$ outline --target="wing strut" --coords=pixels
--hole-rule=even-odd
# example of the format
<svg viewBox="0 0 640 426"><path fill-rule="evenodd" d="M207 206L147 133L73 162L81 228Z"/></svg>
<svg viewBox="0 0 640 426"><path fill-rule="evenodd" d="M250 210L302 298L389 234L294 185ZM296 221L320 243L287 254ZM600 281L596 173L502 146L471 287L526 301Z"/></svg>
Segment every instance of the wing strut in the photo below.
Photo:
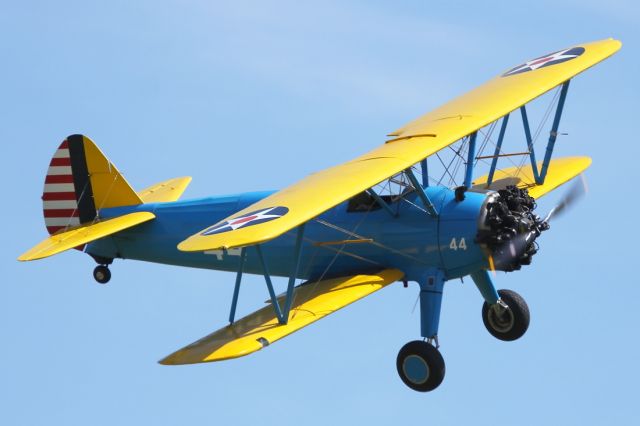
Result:
<svg viewBox="0 0 640 426"><path fill-rule="evenodd" d="M490 186L493 181L493 179L497 165L497 163L500 153L510 114L508 114L503 117L500 131L497 143L495 149L487 181L487 185Z"/></svg>
<svg viewBox="0 0 640 426"><path fill-rule="evenodd" d="M304 223L298 227L294 252L294 264L292 272L289 278L285 302L285 307L283 316L280 320L280 324L287 324L293 300L294 288L296 278L298 274L302 250L302 246L304 230Z"/></svg>
<svg viewBox="0 0 640 426"><path fill-rule="evenodd" d="M547 146L544 160L541 169L540 178L535 180L539 185L543 184L546 176L549 164L550 163L554 147L558 133L557 133L565 102L569 86L570 80L567 80L562 86L560 96L556 110L554 119Z"/></svg>
<svg viewBox="0 0 640 426"><path fill-rule="evenodd" d="M469 137L469 144L468 151L466 168L465 173L464 186L467 188L471 188L472 184L472 180L474 164L474 159L476 148L477 131L472 133Z"/></svg>
<svg viewBox="0 0 640 426"><path fill-rule="evenodd" d="M294 265L289 278L283 309L281 308L272 283L267 264L264 258L260 244L255 245L257 255L262 267L265 280L267 286L274 311L279 323L283 325L287 324L291 307L293 303L295 282L298 274L302 250L302 244L304 232L304 223L298 227L294 252ZM238 270L236 278L229 318L229 322L233 324L235 320L235 316L240 288L246 256L246 247L242 247L241 252Z"/></svg>
<svg viewBox="0 0 640 426"><path fill-rule="evenodd" d="M425 188L429 186L429 180L428 167L427 158L422 159L420 162L422 178L422 183Z"/></svg>
<svg viewBox="0 0 640 426"><path fill-rule="evenodd" d="M520 108L521 115L527 144L527 148L529 153L532 171L534 178L535 182L538 182L539 178L539 174L537 165L533 143L526 108L523 104Z"/></svg>
<svg viewBox="0 0 640 426"><path fill-rule="evenodd" d="M386 201L380 197L380 195L375 192L376 191L371 188L366 191L366 192L374 198L378 204L382 206L392 217L396 217L398 216L397 212L394 212L393 210Z"/></svg>
<svg viewBox="0 0 640 426"><path fill-rule="evenodd" d="M560 96L558 102L552 127L547 145L545 156L540 170L538 169L528 120L525 105L520 108L530 157L532 170L535 182L538 186L544 184L545 179L557 137L557 133L569 85L570 80L568 80L562 84Z"/></svg>
<svg viewBox="0 0 640 426"><path fill-rule="evenodd" d="M482 157L476 157L476 160L491 158L492 162L488 176L486 186L488 187L492 184L497 165L498 158L507 156L518 155L529 155L533 178L536 185L543 185L548 171L558 133L558 129L568 91L570 80L567 80L562 84L553 122L545 153L545 157L539 169L536 159L530 127L526 108L523 104L520 109L528 151L523 153L509 154L502 154L500 153L505 133L509 118L509 113L503 117L499 136L496 145L494 155ZM472 174L473 170L470 166L472 156L475 150L475 132L470 137L469 153L465 177L465 186L470 187L471 181L470 177Z"/></svg>
<svg viewBox="0 0 640 426"><path fill-rule="evenodd" d="M229 322L233 325L235 318L235 314L238 300L241 281L244 267L244 263L246 259L246 247L242 247L240 256L238 272L237 273L231 307L229 318Z"/></svg>

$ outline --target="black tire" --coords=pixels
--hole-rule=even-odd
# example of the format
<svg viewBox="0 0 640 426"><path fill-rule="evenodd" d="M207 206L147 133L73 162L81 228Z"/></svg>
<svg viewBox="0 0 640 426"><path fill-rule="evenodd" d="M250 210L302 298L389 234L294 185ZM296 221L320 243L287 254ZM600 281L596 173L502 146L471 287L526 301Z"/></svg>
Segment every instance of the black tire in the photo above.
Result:
<svg viewBox="0 0 640 426"><path fill-rule="evenodd" d="M445 364L442 356L438 350L430 344L424 341L412 341L403 346L398 354L396 363L398 373L403 382L410 388L417 391L424 392L432 391L442 383L445 373Z"/></svg>
<svg viewBox="0 0 640 426"><path fill-rule="evenodd" d="M507 341L511 341L516 340L523 336L529 327L530 319L530 314L529 309L524 299L516 292L509 290L499 290L498 293L502 301L509 307L500 314L498 306L492 306L485 302L482 308L482 316L484 324L490 334L500 340Z"/></svg>
<svg viewBox="0 0 640 426"><path fill-rule="evenodd" d="M111 277L111 273L108 267L103 265L99 265L94 269L93 274L93 276L96 281L101 284L105 284L110 281Z"/></svg>

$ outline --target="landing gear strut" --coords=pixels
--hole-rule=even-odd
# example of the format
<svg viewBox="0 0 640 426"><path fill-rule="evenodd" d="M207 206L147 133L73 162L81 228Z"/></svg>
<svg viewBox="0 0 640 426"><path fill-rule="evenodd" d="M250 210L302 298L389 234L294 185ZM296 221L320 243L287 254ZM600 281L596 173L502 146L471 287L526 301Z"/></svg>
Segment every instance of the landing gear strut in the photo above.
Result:
<svg viewBox="0 0 640 426"><path fill-rule="evenodd" d="M439 270L432 270L419 282L421 290L420 295L421 334L426 340L411 341L402 347L397 356L396 365L398 373L402 381L410 388L416 391L427 392L435 389L442 383L445 373L445 364L442 356L437 348L438 344L437 336L444 280L444 274Z"/></svg>

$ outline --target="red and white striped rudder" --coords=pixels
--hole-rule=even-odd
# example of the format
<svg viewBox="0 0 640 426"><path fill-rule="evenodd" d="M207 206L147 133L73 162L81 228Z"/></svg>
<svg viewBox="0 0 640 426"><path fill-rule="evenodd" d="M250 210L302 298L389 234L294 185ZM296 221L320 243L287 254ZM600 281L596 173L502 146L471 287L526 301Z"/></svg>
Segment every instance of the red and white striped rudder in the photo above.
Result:
<svg viewBox="0 0 640 426"><path fill-rule="evenodd" d="M69 147L68 141L65 139L53 155L46 175L42 199L43 201L43 209L46 227L49 234L53 234L62 229L80 224L78 205L73 177Z"/></svg>

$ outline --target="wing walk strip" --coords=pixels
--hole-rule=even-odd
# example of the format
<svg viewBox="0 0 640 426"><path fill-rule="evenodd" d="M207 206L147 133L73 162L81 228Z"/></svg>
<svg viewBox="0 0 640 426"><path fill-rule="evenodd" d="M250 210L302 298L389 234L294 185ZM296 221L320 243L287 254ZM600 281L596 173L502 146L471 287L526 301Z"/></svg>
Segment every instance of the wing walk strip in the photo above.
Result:
<svg viewBox="0 0 640 426"><path fill-rule="evenodd" d="M244 356L257 351L294 332L400 279L405 275L400 270L386 269L376 274L351 276L306 283L296 288L296 300L291 308L286 325L281 325L271 306L267 306L179 350L159 361L163 365L190 364L217 361ZM278 299L282 303L286 296L282 295Z"/></svg>
<svg viewBox="0 0 640 426"><path fill-rule="evenodd" d="M195 234L179 244L178 248L183 251L198 251L235 248L258 244L268 241L318 216L325 211L394 175L407 169L429 156L488 125L565 82L615 53L622 46L618 40L609 39L575 46L584 49L582 54L564 62L519 73L504 73L473 90L451 101L413 121L391 134L394 138L383 145L349 162L315 173L288 187L222 220L231 221L241 216L263 209L281 207L288 209L288 213L275 220L237 229L233 231L209 235ZM534 182L541 183L545 170L544 160L539 173L533 173ZM553 149L553 131L548 146L547 155ZM532 165L538 164L532 157Z"/></svg>

